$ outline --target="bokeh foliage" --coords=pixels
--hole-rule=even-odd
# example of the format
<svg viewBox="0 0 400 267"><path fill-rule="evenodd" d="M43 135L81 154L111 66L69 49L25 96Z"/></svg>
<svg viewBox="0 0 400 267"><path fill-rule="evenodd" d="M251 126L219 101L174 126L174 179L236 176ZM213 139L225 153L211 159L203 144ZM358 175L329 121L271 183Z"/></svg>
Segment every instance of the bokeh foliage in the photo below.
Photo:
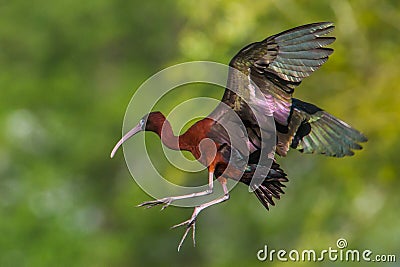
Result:
<svg viewBox="0 0 400 267"><path fill-rule="evenodd" d="M19 0L0 3L0 266L255 266L261 264L280 266L288 263L259 263L255 253L266 244L271 248L324 249L334 245L339 236L346 238L351 248L370 249L376 253L389 253L399 255L400 218L397 212L400 202L399 134L400 130L400 6L398 1L358 0L318 1L232 1L228 0L180 1L78 1ZM305 81L296 92L296 97L315 103L363 131L370 138L364 149L351 158L338 159L290 153L287 158L279 160L290 180L286 195L267 213L243 185L234 189L229 201L205 211L198 219L198 246L192 249L189 239L179 254L175 250L183 229L168 231L169 226L184 220L191 214L191 210L171 207L164 211L138 209L133 206L150 198L131 180L121 153L113 160L109 160L109 152L119 136L125 108L137 87L152 74L172 64L193 60L210 60L225 63L243 46L294 26L317 21L332 21L336 23L334 53L326 65ZM219 98L223 91L203 89L201 95ZM178 175L174 168L166 166L164 170L168 176ZM206 173L195 176L202 182L206 180ZM160 145L156 140L149 145L157 150ZM330 261L314 265L331 266Z"/></svg>

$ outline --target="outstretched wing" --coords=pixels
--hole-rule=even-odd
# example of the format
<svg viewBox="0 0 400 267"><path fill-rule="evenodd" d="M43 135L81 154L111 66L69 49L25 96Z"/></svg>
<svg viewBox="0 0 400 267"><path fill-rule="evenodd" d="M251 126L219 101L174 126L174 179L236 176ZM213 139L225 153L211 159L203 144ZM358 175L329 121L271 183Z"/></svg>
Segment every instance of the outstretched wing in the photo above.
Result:
<svg viewBox="0 0 400 267"><path fill-rule="evenodd" d="M297 149L301 152L306 153L324 154L328 156L339 157L350 156L354 154L353 150L358 150L363 147L359 144L367 141L367 138L361 133L339 119L312 104L293 98L291 115L287 126L281 126L277 123L277 137L278 135L277 152L281 155L286 155L287 150L291 147Z"/></svg>
<svg viewBox="0 0 400 267"><path fill-rule="evenodd" d="M231 60L230 65L233 68L240 71L247 79L238 79L237 75L234 70L229 73L227 88L223 97L222 102L228 105L236 111L242 119L253 123L257 123L249 107L250 104L253 109L268 110L270 114L264 115L272 115L276 121L283 125L287 125L287 119L289 115L291 107L291 96L296 86L299 85L303 78L307 77L327 61L328 57L333 51L332 49L323 47L334 42L335 37L323 37L334 29L333 23L327 22L321 22L300 26L269 37L262 41L250 44L244 48ZM258 95L252 91L256 85L261 91L263 95Z"/></svg>

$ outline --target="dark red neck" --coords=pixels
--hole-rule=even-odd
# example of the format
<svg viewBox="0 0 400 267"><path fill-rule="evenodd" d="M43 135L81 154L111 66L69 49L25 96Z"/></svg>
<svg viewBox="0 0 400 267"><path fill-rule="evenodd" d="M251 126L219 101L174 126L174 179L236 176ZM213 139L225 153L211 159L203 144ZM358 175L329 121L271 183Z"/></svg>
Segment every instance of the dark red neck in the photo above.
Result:
<svg viewBox="0 0 400 267"><path fill-rule="evenodd" d="M182 138L183 134L182 136L175 136L172 129L170 122L161 114L159 116L150 118L148 122L150 126L148 130L155 132L160 138L163 144L167 146L169 148L175 150L189 150L190 144L186 143L186 138Z"/></svg>

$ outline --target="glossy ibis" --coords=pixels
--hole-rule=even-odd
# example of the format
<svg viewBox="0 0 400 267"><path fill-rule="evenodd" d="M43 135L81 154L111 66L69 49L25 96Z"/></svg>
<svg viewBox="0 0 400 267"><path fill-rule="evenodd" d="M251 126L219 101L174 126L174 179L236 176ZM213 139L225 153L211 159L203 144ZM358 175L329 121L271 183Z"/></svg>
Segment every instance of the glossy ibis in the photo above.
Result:
<svg viewBox="0 0 400 267"><path fill-rule="evenodd" d="M367 141L365 136L344 122L314 105L291 97L292 93L301 82L326 62L333 49L324 47L336 41L334 37L325 36L334 30L333 23L323 22L300 26L269 37L262 41L246 45L230 62L230 67L238 71L248 79L238 79L233 71L229 71L227 88L221 101L233 110L240 118L248 137L246 143L248 158L244 165L236 164L228 170L229 159L243 158L243 152L232 145L227 133L218 122L218 118L225 115L220 104L210 116L195 123L183 134L179 136L174 135L170 124L161 112L152 112L144 116L137 126L124 135L114 148L111 154L112 158L119 147L128 139L140 131L151 131L160 136L162 143L171 149L190 151L208 170L208 190L181 196L168 197L142 203L138 206L152 207L158 205L163 205L162 210L174 201L212 194L214 175L223 187L224 196L195 207L191 218L172 227L186 226L186 230L178 246L178 251L191 228L193 232L193 242L195 242L195 224L197 216L203 209L229 199L227 184L227 178L232 178L249 185L261 158L261 127L248 104L254 105L259 109L269 109L276 128L276 141L274 140L274 153L285 157L290 147L304 153L324 154L328 156L339 157L350 156L354 154L353 150L362 149L360 143ZM288 181L284 172L273 157L271 166L263 173L263 181L259 185L252 188L256 196L266 208L274 204L273 198L278 199L283 192L284 182ZM254 84L262 91L262 98L254 92ZM204 139L210 140L200 149L200 144ZM241 95L247 95L249 99L244 99ZM235 132L228 134L235 136Z"/></svg>

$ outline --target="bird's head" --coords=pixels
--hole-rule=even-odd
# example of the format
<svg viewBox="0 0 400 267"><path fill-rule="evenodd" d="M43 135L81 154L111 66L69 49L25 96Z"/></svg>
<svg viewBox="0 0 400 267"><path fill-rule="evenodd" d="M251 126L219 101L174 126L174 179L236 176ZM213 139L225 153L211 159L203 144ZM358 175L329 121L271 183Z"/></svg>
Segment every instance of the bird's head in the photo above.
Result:
<svg viewBox="0 0 400 267"><path fill-rule="evenodd" d="M127 140L136 134L142 131L151 131L157 133L159 133L165 120L165 116L160 112L156 111L158 112L151 112L142 117L142 118L137 125L127 132L117 143L113 149L111 153L111 159L115 154L120 146Z"/></svg>

